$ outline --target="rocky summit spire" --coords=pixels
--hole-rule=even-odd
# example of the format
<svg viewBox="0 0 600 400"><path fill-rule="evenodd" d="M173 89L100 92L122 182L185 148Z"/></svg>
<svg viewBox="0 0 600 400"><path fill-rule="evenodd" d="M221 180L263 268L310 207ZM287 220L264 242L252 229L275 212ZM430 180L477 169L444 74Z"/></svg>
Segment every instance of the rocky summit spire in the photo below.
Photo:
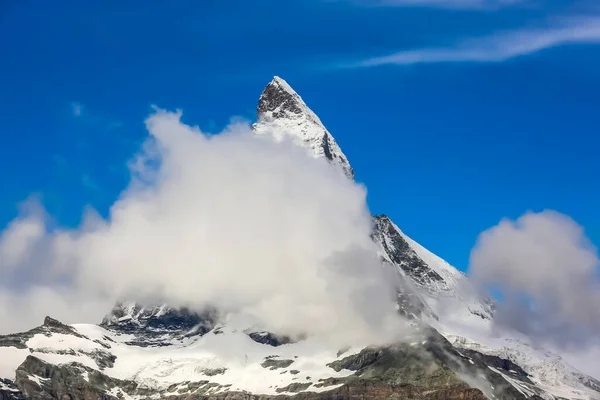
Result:
<svg viewBox="0 0 600 400"><path fill-rule="evenodd" d="M285 136L290 137L299 145L306 148L316 157L325 157L333 164L339 166L350 179L354 179L354 172L343 152L317 116L305 103L286 81L276 76L264 89L259 100L257 112L257 121L252 128L256 134L270 134L277 140L282 140Z"/></svg>

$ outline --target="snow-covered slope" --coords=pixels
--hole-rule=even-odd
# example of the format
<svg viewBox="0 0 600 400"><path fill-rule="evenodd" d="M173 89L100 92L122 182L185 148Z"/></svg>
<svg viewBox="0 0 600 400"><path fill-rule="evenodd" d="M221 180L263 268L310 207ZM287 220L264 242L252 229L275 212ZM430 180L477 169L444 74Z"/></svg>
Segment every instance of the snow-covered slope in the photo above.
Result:
<svg viewBox="0 0 600 400"><path fill-rule="evenodd" d="M66 325L47 317L43 325L28 332L0 338L0 363L8 380L3 380L0 394L6 398L21 395L33 399L66 398L118 398L133 399L173 397L182 400L191 396L227 396L244 393L244 398L255 399L250 393L263 396L292 395L302 391L305 399L344 398L349 399L410 396L416 398L483 399L483 392L490 398L525 399L508 383L510 378L534 393L540 393L517 367L498 358L491 360L497 370L488 369L475 351L462 356L448 341L430 328L417 329L403 342L389 347L336 349L314 337L282 345L262 343L237 324L216 326L207 333L176 338L166 335L160 344L135 342L139 337L132 333L124 333L90 324ZM479 377L478 390L467 389L461 376ZM320 392L331 392L321 397Z"/></svg>
<svg viewBox="0 0 600 400"><path fill-rule="evenodd" d="M51 364L66 365L75 363L91 370L100 371L107 376L119 380L136 382L138 392L144 388L163 395L177 390L184 393L180 386L185 386L190 382L211 382L210 394L222 391L248 391L253 393L270 394L285 393L285 388L294 382L313 387L310 391L316 392L327 389L332 389L331 385L319 385L319 379L342 377L352 374L349 370L336 371L326 365L343 356L315 341L308 341L276 347L256 342L247 333L223 326L212 329L209 333L176 339L166 336L160 345L135 342L138 338L132 333L123 333L90 324L63 325L48 318L45 324L36 330L21 334L23 348L4 346L0 338L0 375L9 379L15 379L15 372L29 355Z"/></svg>

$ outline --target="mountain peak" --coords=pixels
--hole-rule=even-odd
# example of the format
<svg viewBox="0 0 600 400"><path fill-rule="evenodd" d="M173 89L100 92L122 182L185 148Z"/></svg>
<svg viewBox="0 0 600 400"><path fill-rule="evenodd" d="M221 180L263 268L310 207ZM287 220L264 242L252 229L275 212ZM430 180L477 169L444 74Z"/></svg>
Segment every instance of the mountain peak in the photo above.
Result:
<svg viewBox="0 0 600 400"><path fill-rule="evenodd" d="M258 120L266 118L267 116L275 118L290 118L300 116L305 113L310 114L311 119L314 118L318 119L292 87L282 78L275 76L269 84L264 89L259 99L257 118Z"/></svg>
<svg viewBox="0 0 600 400"><path fill-rule="evenodd" d="M309 150L312 155L317 158L324 157L333 164L339 166L350 179L354 179L354 173L346 157L332 136L317 116L289 84L276 75L263 91L259 99L257 111L257 121L252 128L256 134L265 134L270 135L279 141L287 137L292 139L295 143Z"/></svg>
<svg viewBox="0 0 600 400"><path fill-rule="evenodd" d="M293 95L293 94L297 94L294 90L285 80L278 76L274 76L272 80L269 84L269 85L273 85L279 87L281 91L282 90L287 92Z"/></svg>

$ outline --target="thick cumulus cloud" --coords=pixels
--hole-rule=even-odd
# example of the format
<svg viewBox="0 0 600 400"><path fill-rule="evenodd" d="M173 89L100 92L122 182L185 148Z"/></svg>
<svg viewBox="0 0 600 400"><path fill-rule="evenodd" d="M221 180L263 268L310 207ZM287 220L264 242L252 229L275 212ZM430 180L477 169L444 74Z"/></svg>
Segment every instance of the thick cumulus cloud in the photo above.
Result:
<svg viewBox="0 0 600 400"><path fill-rule="evenodd" d="M145 121L150 135L141 152L131 161L132 181L111 208L107 220L90 211L79 230L49 230L47 217L39 209L27 212L5 229L0 244L0 272L5 283L0 292L1 330L8 331L39 324L42 313L56 315L74 323L79 317L96 322L116 299L133 299L201 309L207 306L217 307L227 317L248 320L262 328L292 335L305 333L336 337L346 341L379 339L396 329L399 321L394 310L394 279L380 262L370 237L371 219L366 205L364 188L347 179L342 172L325 161L308 156L304 150L286 142L279 143L253 135L247 123L235 122L219 135L208 135L181 122L181 113L158 110Z"/></svg>
<svg viewBox="0 0 600 400"><path fill-rule="evenodd" d="M471 255L470 274L480 284L488 287L500 297L495 321L499 327L506 327L517 330L537 340L550 341L564 347L588 344L600 338L600 286L599 261L597 251L585 235L583 228L567 216L553 211L545 211L540 213L527 213L515 221L503 220L496 226L482 233Z"/></svg>

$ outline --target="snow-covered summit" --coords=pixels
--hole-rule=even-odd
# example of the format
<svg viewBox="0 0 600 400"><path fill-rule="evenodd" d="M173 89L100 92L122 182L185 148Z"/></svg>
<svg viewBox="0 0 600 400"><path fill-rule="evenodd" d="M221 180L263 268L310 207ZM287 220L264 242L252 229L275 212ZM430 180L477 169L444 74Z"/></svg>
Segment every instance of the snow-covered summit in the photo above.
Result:
<svg viewBox="0 0 600 400"><path fill-rule="evenodd" d="M289 138L302 147L307 148L314 157L324 157L332 163L341 167L346 176L353 180L354 173L347 158L332 136L317 116L285 80L276 76L264 89L259 99L257 114L257 121L253 127L255 133L261 135L270 135L277 140Z"/></svg>

